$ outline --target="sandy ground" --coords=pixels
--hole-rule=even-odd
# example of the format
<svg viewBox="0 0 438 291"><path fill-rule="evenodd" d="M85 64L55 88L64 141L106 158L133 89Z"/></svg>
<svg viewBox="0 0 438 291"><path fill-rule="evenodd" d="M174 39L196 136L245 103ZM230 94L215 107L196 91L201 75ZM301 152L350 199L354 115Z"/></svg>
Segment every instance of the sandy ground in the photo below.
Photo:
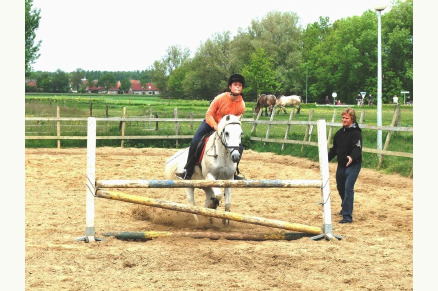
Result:
<svg viewBox="0 0 438 291"><path fill-rule="evenodd" d="M174 237L163 237L145 242L120 240L107 236L107 241L87 243L74 240L85 234L85 195L86 149L25 149L25 290L168 290L172 289L189 290L413 290L413 180L396 175L384 175L370 169L362 169L355 190L354 224L339 224L340 199L337 193L334 176L336 164L330 163L330 182L333 219L333 233L344 236L341 241L313 241L306 235L298 235L292 241L265 241L217 240ZM178 231L252 233L276 233L284 230L235 222L225 227L218 218L211 224L208 218L201 217L197 224L192 215L128 203L96 198L95 226L97 238L108 232L135 231ZM317 189L286 189L273 188L269 189L233 189L231 211L235 212L315 226L322 226L321 192ZM177 150L171 149L141 149L97 148L96 179L164 179L164 162ZM239 169L250 179L320 179L318 163L294 157L248 151L244 155ZM127 189L123 192L186 204L184 189ZM197 205L203 205L205 196L201 190L195 191ZM223 210L223 200L219 208Z"/></svg>

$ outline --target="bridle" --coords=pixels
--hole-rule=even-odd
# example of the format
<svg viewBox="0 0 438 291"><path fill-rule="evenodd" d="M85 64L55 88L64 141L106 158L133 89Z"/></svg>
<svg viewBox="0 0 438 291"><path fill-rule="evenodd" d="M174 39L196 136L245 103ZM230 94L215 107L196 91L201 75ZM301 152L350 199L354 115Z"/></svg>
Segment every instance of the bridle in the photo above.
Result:
<svg viewBox="0 0 438 291"><path fill-rule="evenodd" d="M235 150L239 151L239 146L229 146L226 142L224 133L226 126L233 124L239 124L237 125L241 126L241 123L239 122L231 122L227 124L226 124L223 129L220 135L216 130L216 134L219 138L222 144L230 153L231 155Z"/></svg>

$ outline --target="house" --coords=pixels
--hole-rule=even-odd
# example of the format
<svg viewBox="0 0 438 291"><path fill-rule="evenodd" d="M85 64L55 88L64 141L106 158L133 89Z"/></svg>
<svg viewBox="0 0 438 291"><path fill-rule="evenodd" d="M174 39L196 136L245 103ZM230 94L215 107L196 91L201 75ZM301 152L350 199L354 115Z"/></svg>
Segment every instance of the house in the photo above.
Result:
<svg viewBox="0 0 438 291"><path fill-rule="evenodd" d="M35 88L37 87L36 80L26 80L25 83L25 85L32 87L36 87Z"/></svg>
<svg viewBox="0 0 438 291"><path fill-rule="evenodd" d="M151 95L158 95L160 93L158 89L159 88L157 88L151 83L147 83L145 86L145 88L146 94Z"/></svg>
<svg viewBox="0 0 438 291"><path fill-rule="evenodd" d="M131 86L128 92L130 94L140 95L145 94L144 91L144 90L139 80L130 80L131 84Z"/></svg>
<svg viewBox="0 0 438 291"><path fill-rule="evenodd" d="M108 91L108 94L119 94L119 89L121 85L121 83L122 82L118 81L115 87L113 86L112 85Z"/></svg>
<svg viewBox="0 0 438 291"><path fill-rule="evenodd" d="M103 87L99 87L97 86L98 80L94 80L90 82L92 84L88 84L88 81L86 80L84 81L87 83L86 90L87 93L96 93L100 94L102 93L106 93L106 91Z"/></svg>
<svg viewBox="0 0 438 291"><path fill-rule="evenodd" d="M131 86L128 92L129 94L144 95L157 95L159 94L159 90L156 86L151 83L147 83L144 87L142 86L139 80L131 80Z"/></svg>
<svg viewBox="0 0 438 291"><path fill-rule="evenodd" d="M28 92L36 92L40 90L38 89L37 86L36 80L32 80L34 79L30 80L25 80L25 91Z"/></svg>

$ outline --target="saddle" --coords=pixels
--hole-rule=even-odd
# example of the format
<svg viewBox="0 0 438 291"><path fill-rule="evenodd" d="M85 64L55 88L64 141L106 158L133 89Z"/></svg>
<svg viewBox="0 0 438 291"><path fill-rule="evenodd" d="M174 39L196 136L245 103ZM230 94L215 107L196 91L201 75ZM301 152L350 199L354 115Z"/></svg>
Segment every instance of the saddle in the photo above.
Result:
<svg viewBox="0 0 438 291"><path fill-rule="evenodd" d="M212 132L209 132L202 137L198 144L196 149L194 158L196 162L195 165L200 165L204 154L206 145Z"/></svg>

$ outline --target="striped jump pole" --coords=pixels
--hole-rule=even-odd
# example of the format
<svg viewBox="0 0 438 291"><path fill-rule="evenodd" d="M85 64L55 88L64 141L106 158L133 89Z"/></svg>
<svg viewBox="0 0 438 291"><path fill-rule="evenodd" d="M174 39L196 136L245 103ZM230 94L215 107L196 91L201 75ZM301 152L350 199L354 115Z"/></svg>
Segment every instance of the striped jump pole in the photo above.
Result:
<svg viewBox="0 0 438 291"><path fill-rule="evenodd" d="M230 240L255 241L264 241L285 240L289 241L298 239L302 237L303 234L282 232L272 233L251 233L217 232L187 232L179 231L175 232L165 231L156 231L134 232L117 232L103 233L102 235L106 237L115 237L116 239L123 240L148 241L161 237L186 237L198 239L204 239L217 240L221 239Z"/></svg>
<svg viewBox="0 0 438 291"><path fill-rule="evenodd" d="M212 187L225 188L229 187L236 188L321 188L322 184L321 180L217 180L213 181L203 180L98 180L96 183L97 189L106 188L207 188Z"/></svg>

